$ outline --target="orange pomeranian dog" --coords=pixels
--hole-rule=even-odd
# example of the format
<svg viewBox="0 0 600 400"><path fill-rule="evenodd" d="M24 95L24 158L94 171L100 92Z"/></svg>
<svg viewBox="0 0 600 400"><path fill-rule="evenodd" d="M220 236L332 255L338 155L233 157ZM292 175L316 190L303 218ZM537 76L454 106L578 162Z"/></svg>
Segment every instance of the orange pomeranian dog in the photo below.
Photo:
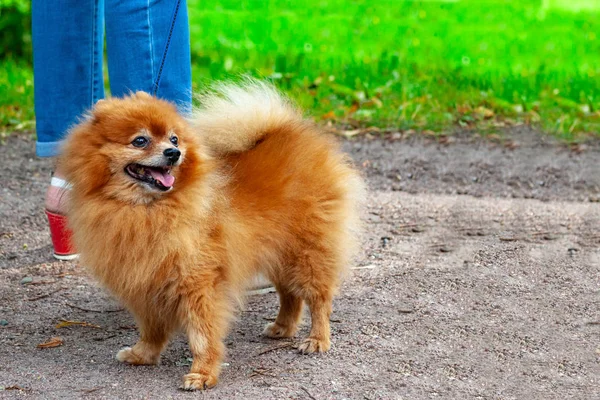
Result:
<svg viewBox="0 0 600 400"><path fill-rule="evenodd" d="M201 97L202 106L189 121L180 116L173 105L140 92L126 98L101 101L69 135L60 160L73 187L68 215L76 249L81 253L81 263L134 314L141 335L135 346L118 351L117 360L132 364L155 364L173 331L182 330L187 335L193 358L190 372L183 379L184 390L207 389L217 383L224 354L223 341L237 304L257 273L261 272L274 283L280 298L280 310L275 322L265 326L264 335L274 338L292 337L296 333L304 301L308 305L312 323L309 336L297 346L302 353L324 352L330 348L330 316L333 296L357 246L358 206L364 194L363 181L333 140L308 121L270 85L249 79L243 84L220 84Z"/></svg>

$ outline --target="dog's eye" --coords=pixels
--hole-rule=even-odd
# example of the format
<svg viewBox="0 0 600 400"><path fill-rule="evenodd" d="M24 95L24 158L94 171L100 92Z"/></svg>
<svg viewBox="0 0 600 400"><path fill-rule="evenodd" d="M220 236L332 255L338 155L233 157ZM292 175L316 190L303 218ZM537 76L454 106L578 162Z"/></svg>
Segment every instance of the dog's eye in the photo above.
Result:
<svg viewBox="0 0 600 400"><path fill-rule="evenodd" d="M137 137L130 143L135 147L142 148L147 146L149 142L149 139L145 137L141 136Z"/></svg>
<svg viewBox="0 0 600 400"><path fill-rule="evenodd" d="M170 139L171 143L176 146L178 146L178 140L177 136L172 136Z"/></svg>

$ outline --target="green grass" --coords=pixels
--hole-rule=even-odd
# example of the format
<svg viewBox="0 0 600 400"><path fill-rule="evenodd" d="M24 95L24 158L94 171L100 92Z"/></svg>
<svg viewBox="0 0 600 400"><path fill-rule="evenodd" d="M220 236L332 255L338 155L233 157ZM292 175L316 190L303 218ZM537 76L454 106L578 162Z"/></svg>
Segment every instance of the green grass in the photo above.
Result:
<svg viewBox="0 0 600 400"><path fill-rule="evenodd" d="M19 63L10 61L0 62L0 140L8 131L30 128L33 124L34 117L33 100L33 74L30 66L23 62Z"/></svg>
<svg viewBox="0 0 600 400"><path fill-rule="evenodd" d="M591 135L600 136L600 4L594 0L507 0L417 1L383 0L378 1L324 0L288 1L260 0L188 0L192 39L193 74L196 87L214 79L221 79L248 73L269 78L290 94L316 119L358 127L374 125L381 128L443 131L458 125L488 131L504 125L522 122L533 124L567 141L582 140ZM0 69L0 84L25 88L24 95L11 88L8 99L0 98L0 122L31 117L30 106L30 72L15 73L14 66ZM21 113L11 111L16 104Z"/></svg>

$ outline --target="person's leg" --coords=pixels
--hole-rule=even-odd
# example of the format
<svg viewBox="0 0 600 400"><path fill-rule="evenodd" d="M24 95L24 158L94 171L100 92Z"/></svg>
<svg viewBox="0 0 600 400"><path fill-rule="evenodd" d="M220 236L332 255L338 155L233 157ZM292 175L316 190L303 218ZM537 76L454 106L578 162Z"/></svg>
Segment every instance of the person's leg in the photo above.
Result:
<svg viewBox="0 0 600 400"><path fill-rule="evenodd" d="M191 69L189 31L186 0L133 0L129 1L113 0L106 0L106 34L108 61L111 92L113 96L122 96L134 91L142 90L177 104L180 111L185 114L191 110Z"/></svg>
<svg viewBox="0 0 600 400"><path fill-rule="evenodd" d="M34 63L34 96L37 138L36 152L39 157L52 157L58 155L61 140L80 115L92 106L96 101L104 96L102 69L103 21L103 0L66 0L59 4L50 1L32 0L32 31Z"/></svg>
<svg viewBox="0 0 600 400"><path fill-rule="evenodd" d="M98 100L105 96L102 71L104 12L103 0L66 0L58 4L48 1L32 0L32 31L34 63L34 97L37 137L36 152L39 157L50 157L57 156L60 150L61 141L78 118ZM68 194L68 183L64 182L62 172L56 169L46 194L45 205L49 220L55 258L68 259L75 257L75 252L70 245L70 233L65 227L66 221L64 216Z"/></svg>

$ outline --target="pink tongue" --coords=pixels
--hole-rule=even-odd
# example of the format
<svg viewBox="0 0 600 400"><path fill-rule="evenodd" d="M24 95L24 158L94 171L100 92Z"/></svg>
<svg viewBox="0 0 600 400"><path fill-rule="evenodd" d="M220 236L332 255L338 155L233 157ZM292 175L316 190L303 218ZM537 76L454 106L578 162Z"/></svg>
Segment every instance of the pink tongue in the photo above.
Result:
<svg viewBox="0 0 600 400"><path fill-rule="evenodd" d="M172 187L175 179L172 175L162 170L156 169L151 168L153 169L149 169L151 176L155 179L159 181L162 185L166 187Z"/></svg>

